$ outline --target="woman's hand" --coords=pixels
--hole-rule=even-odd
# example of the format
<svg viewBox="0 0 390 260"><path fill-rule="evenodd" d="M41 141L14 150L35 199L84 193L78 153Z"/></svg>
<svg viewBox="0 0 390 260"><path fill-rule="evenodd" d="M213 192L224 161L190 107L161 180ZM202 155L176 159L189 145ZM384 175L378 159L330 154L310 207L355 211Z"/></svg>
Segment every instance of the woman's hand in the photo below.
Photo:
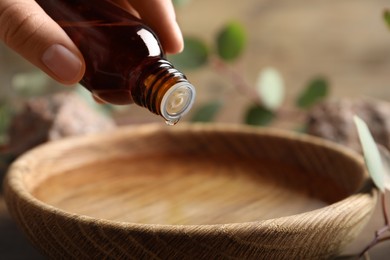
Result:
<svg viewBox="0 0 390 260"><path fill-rule="evenodd" d="M85 64L82 55L75 45L58 24L51 19L34 0L0 0L0 39L8 46L56 80L64 84L74 84L81 80L85 70ZM115 0L115 2L141 18L144 22L154 30L157 34L165 51L169 53L176 53L181 51L183 47L183 41L181 33L176 21L174 9L171 0Z"/></svg>

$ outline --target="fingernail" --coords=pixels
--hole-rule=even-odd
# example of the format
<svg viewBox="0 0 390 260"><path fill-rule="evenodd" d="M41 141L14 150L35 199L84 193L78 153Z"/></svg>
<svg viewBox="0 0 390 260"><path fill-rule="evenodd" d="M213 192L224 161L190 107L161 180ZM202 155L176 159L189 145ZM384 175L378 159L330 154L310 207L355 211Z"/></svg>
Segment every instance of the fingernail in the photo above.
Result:
<svg viewBox="0 0 390 260"><path fill-rule="evenodd" d="M47 49L44 53L42 57L42 62L60 79L65 82L74 82L79 75L81 70L82 64L81 60L73 53L63 46L58 44L54 44Z"/></svg>

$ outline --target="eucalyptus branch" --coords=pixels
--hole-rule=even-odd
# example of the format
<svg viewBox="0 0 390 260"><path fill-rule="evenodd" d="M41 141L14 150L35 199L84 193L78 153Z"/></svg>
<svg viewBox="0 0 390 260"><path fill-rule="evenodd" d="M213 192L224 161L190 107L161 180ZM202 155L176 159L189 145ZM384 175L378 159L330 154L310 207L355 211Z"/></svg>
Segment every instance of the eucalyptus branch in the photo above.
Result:
<svg viewBox="0 0 390 260"><path fill-rule="evenodd" d="M378 240L378 243L389 241L390 241L390 236L385 236L387 237L384 237Z"/></svg>
<svg viewBox="0 0 390 260"><path fill-rule="evenodd" d="M231 68L224 62L216 57L213 57L211 64L218 73L222 74L230 79L237 91L247 97L251 101L258 106L261 106L263 102L259 94L254 87L248 84L242 75ZM295 121L298 119L303 119L305 115L305 111L301 110L303 109L285 108L281 107L276 110L278 111L273 111L278 118L283 121Z"/></svg>
<svg viewBox="0 0 390 260"><path fill-rule="evenodd" d="M367 253L369 252L366 252L363 257L364 257L364 260L370 260L371 259L369 254Z"/></svg>
<svg viewBox="0 0 390 260"><path fill-rule="evenodd" d="M386 227L387 225L387 230L390 230L389 220L387 208L386 203L386 199L385 192L383 192L381 193L382 211L384 219L384 223Z"/></svg>
<svg viewBox="0 0 390 260"><path fill-rule="evenodd" d="M385 241L390 240L390 236L382 237L382 236L385 232L390 231L390 226L389 221L386 204L386 199L385 192L381 192L381 206L384 219L384 223L385 225L376 231L375 234L374 238L364 249L359 255L359 259L360 258L367 254L370 249L371 249L378 244Z"/></svg>
<svg viewBox="0 0 390 260"><path fill-rule="evenodd" d="M278 118L284 121L288 121L289 120L294 121L298 121L299 122L305 118L305 111L301 109L293 108L286 108L280 107L277 112L277 114Z"/></svg>
<svg viewBox="0 0 390 260"><path fill-rule="evenodd" d="M248 97L251 101L258 105L261 105L261 99L260 97L253 87L248 84L242 76L242 75L238 73L234 70L232 69L225 63L219 59L215 57L214 56L211 63L213 67L214 67L216 71L230 78L237 91Z"/></svg>

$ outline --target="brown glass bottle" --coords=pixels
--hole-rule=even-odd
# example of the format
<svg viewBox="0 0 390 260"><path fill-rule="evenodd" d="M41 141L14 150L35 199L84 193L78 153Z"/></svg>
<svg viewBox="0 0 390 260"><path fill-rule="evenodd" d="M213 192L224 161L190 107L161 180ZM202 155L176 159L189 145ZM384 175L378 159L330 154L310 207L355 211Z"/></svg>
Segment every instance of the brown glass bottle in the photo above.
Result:
<svg viewBox="0 0 390 260"><path fill-rule="evenodd" d="M157 37L150 28L145 25L136 17L108 0L37 0L37 2L65 31L78 47L83 55L86 62L86 72L80 83L99 98L109 103L119 105L135 103L165 118L167 122L176 123L191 107L195 97L195 90L182 73L177 70L165 59L165 55Z"/></svg>

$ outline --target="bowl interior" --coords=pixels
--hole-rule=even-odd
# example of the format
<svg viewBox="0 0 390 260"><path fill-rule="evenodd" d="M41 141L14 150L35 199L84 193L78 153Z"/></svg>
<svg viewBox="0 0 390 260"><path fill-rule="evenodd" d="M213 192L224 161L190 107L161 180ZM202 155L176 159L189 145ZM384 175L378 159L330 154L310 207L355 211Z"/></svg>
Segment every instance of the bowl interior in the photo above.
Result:
<svg viewBox="0 0 390 260"><path fill-rule="evenodd" d="M90 216L95 218L134 223L159 224L217 224L247 222L269 219L296 214L318 209L341 200L358 190L365 179L365 172L359 157L335 145L313 138L270 130L255 130L251 129L190 127L183 126L172 128L151 127L131 128L119 131L112 135L95 136L55 143L34 152L46 155L25 180L26 186L31 194L40 201L67 212Z"/></svg>

